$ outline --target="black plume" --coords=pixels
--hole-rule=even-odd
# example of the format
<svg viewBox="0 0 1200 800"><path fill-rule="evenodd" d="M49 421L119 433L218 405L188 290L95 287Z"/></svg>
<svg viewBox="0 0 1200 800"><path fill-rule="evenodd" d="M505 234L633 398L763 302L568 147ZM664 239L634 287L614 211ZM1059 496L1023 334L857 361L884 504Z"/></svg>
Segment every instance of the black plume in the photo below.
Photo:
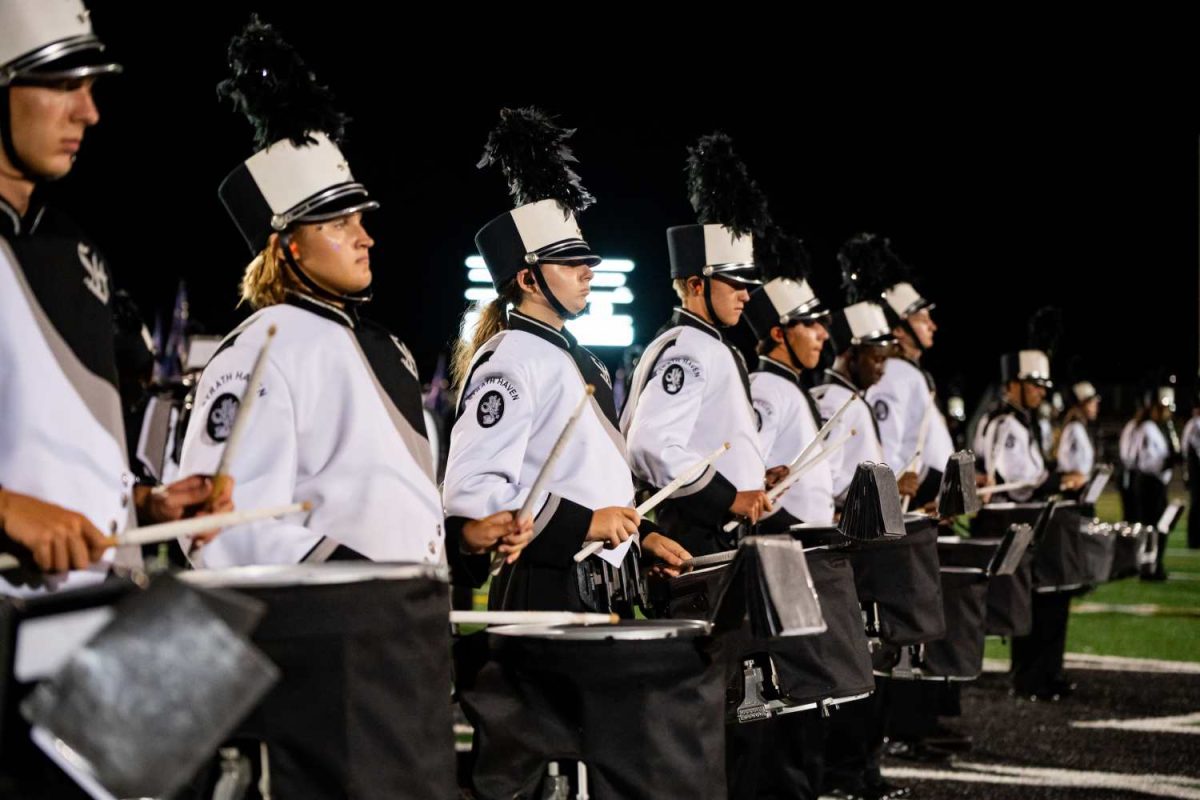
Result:
<svg viewBox="0 0 1200 800"><path fill-rule="evenodd" d="M862 301L882 302L882 294L895 282L889 280L894 271L889 265L890 260L898 261L890 250L889 242L886 238L870 233L861 233L852 237L843 244L838 253L838 259L843 275L842 285L846 292L847 303L852 304Z"/></svg>
<svg viewBox="0 0 1200 800"><path fill-rule="evenodd" d="M578 162L566 142L576 131L558 126L551 117L538 109L530 107L517 109L501 109L499 123L489 134L482 157L476 167L499 166L507 182L516 207L547 199L557 200L566 212L580 213L596 201L581 184L579 175L570 166Z"/></svg>
<svg viewBox="0 0 1200 800"><path fill-rule="evenodd" d="M341 143L349 118L334 107L332 91L319 83L297 53L274 28L252 15L246 27L229 42L228 57L232 75L217 86L219 99L230 99L236 109L244 114L255 130L255 148L260 149L287 138L297 147L315 143L310 132L323 132L334 142Z"/></svg>
<svg viewBox="0 0 1200 800"><path fill-rule="evenodd" d="M811 258L802 240L786 233L777 226L770 224L762 234L755 237L754 246L754 262L762 271L763 279L788 278L798 281L807 279L811 266Z"/></svg>
<svg viewBox="0 0 1200 800"><path fill-rule="evenodd" d="M701 224L718 224L726 226L739 235L763 235L771 223L765 195L751 178L745 164L734 154L731 138L719 131L700 138L695 146L689 148L686 171L689 198Z"/></svg>
<svg viewBox="0 0 1200 800"><path fill-rule="evenodd" d="M1035 349L1043 351L1048 355L1052 357L1063 331L1063 315L1062 310L1052 306L1046 306L1035 312L1029 322L1028 334L1029 346Z"/></svg>

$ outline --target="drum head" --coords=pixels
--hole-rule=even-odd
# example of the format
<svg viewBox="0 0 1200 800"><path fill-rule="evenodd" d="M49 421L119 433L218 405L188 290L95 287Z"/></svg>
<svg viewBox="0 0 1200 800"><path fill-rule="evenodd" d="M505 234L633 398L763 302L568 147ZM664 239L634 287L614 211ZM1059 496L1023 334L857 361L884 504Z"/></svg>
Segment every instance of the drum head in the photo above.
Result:
<svg viewBox="0 0 1200 800"><path fill-rule="evenodd" d="M378 580L406 580L422 578L448 582L448 569L441 565L410 563L387 563L339 561L335 562L289 565L245 566L214 570L197 570L179 573L179 578L192 585L211 588L260 588L351 583Z"/></svg>
<svg viewBox="0 0 1200 800"><path fill-rule="evenodd" d="M589 626L576 624L554 625L514 625L489 628L489 633L504 636L554 640L581 641L622 640L656 640L676 638L690 638L709 634L710 624L694 620L631 620L612 625Z"/></svg>

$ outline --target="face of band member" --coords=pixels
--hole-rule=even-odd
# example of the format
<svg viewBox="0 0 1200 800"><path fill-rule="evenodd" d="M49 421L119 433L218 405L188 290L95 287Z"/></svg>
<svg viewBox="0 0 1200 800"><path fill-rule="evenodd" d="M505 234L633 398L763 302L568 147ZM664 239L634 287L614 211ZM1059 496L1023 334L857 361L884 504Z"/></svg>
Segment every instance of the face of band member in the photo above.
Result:
<svg viewBox="0 0 1200 800"><path fill-rule="evenodd" d="M19 158L40 177L51 179L61 178L70 171L83 140L86 129L99 121L99 113L92 95L94 77L88 77L43 85L15 85L9 88L13 145ZM0 149L0 160L4 173L14 176L18 174L4 152Z"/></svg>
<svg viewBox="0 0 1200 800"><path fill-rule="evenodd" d="M334 293L345 294L361 291L369 286L372 278L369 251L374 242L363 226L361 213L357 212L325 222L298 226L291 236L292 254L301 268L321 287Z"/></svg>
<svg viewBox="0 0 1200 800"><path fill-rule="evenodd" d="M1025 408L1029 410L1034 410L1039 408L1044 400L1047 392L1046 387L1030 381L1021 381L1021 389L1022 403Z"/></svg>
<svg viewBox="0 0 1200 800"><path fill-rule="evenodd" d="M932 348L934 341L934 335L938 328L934 321L928 308L924 308L908 316L907 320L921 347L925 349ZM907 338L907 331L902 330L903 338Z"/></svg>
<svg viewBox="0 0 1200 800"><path fill-rule="evenodd" d="M829 336L827 329L821 322L800 322L786 327L773 329L773 338L777 335L774 331L783 331L786 336L792 351L801 362L798 366L811 370L817 366L824 343L828 340Z"/></svg>
<svg viewBox="0 0 1200 800"><path fill-rule="evenodd" d="M883 376L887 358L891 355L892 348L888 346L860 345L851 349L849 364L852 379L858 388L864 390L879 382Z"/></svg>
<svg viewBox="0 0 1200 800"><path fill-rule="evenodd" d="M1100 402L1099 395L1091 398L1083 404L1083 409L1085 416L1088 421L1095 421L1098 417Z"/></svg>
<svg viewBox="0 0 1200 800"><path fill-rule="evenodd" d="M727 326L735 326L740 319L745 305L749 299L749 289L741 283L727 282L718 276L711 279L711 300L713 309L720 323Z"/></svg>
<svg viewBox="0 0 1200 800"><path fill-rule="evenodd" d="M550 291L570 314L577 314L586 307L594 272L588 265L574 265L543 263L541 267L542 275ZM519 284L526 293L527 300L544 306L551 311L555 311L544 296L537 284L530 270L522 270L518 277Z"/></svg>

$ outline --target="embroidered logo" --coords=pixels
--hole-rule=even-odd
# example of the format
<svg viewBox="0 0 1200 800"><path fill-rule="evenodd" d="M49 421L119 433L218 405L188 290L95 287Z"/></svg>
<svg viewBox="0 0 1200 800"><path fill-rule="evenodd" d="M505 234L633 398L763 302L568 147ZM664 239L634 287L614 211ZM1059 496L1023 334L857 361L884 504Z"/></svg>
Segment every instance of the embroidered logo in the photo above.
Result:
<svg viewBox="0 0 1200 800"><path fill-rule="evenodd" d="M685 375L683 368L677 364L672 364L664 371L662 384L665 391L669 394L673 395L679 393L684 385Z"/></svg>
<svg viewBox="0 0 1200 800"><path fill-rule="evenodd" d="M415 359L405 344L396 337L391 337L400 352L402 361L405 366L414 377L419 379L417 367Z"/></svg>
<svg viewBox="0 0 1200 800"><path fill-rule="evenodd" d="M476 414L479 425L484 428L489 428L497 424L502 418L505 406L503 398L498 391L493 390L487 392L481 399L478 405Z"/></svg>
<svg viewBox="0 0 1200 800"><path fill-rule="evenodd" d="M600 372L602 378L611 390L612 384L609 372L605 364L593 355L589 353L589 356L591 360Z"/></svg>
<svg viewBox="0 0 1200 800"><path fill-rule="evenodd" d="M873 412L876 419L881 422L886 420L890 413L889 407L884 400L877 400L873 406Z"/></svg>
<svg viewBox="0 0 1200 800"><path fill-rule="evenodd" d="M85 272L84 285L103 303L107 305L110 296L108 276L100 256L86 244L80 242L77 247L77 253Z"/></svg>
<svg viewBox="0 0 1200 800"><path fill-rule="evenodd" d="M206 429L209 436L214 442L223 442L230 436L240 403L238 397L230 393L226 393L219 396L214 400L210 409L206 423Z"/></svg>
<svg viewBox="0 0 1200 800"><path fill-rule="evenodd" d="M1009 433L1005 441L1005 449L1011 449L1015 448L1016 444L1016 439L1014 434Z"/></svg>

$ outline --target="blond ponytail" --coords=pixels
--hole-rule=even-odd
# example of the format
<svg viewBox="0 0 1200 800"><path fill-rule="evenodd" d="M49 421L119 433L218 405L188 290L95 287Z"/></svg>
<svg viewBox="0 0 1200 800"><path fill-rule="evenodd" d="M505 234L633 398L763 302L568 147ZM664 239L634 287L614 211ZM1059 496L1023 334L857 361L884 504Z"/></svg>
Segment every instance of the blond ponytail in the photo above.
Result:
<svg viewBox="0 0 1200 800"><path fill-rule="evenodd" d="M504 285L496 298L485 304L477 303L472 309L480 314L470 341L460 335L454 346L451 367L451 376L452 386L459 387L466 380L473 358L480 348L497 333L508 328L508 307L517 305L522 297L516 281L512 280Z"/></svg>

